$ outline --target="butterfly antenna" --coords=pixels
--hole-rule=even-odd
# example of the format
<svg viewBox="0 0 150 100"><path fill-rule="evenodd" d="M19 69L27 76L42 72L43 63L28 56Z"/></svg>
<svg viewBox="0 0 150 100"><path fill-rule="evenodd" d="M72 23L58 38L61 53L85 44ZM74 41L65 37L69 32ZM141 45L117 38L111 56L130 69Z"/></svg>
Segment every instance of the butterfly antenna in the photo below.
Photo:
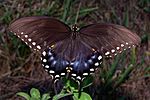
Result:
<svg viewBox="0 0 150 100"><path fill-rule="evenodd" d="M80 1L78 8L75 20L75 23L73 24L76 24L78 19L81 6L82 3Z"/></svg>

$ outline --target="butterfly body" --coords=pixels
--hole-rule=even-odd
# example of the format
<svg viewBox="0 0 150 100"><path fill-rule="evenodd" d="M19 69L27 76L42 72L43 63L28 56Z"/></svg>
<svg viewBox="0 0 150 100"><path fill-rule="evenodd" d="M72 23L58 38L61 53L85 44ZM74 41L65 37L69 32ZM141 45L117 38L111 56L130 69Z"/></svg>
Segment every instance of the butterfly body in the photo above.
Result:
<svg viewBox="0 0 150 100"><path fill-rule="evenodd" d="M53 76L56 78L60 78L62 76L66 76L64 75L68 74L72 77L71 78L79 80L83 79L84 77L89 75L93 73L94 73L95 69L102 63L102 55L98 54L100 53L96 51L92 48L90 47L88 47L79 40L82 40L82 37L80 36L80 32L78 32L78 29L76 25L74 26L73 26L72 30L70 33L70 37L67 38L69 39L66 39L51 46L46 50L43 51L41 59L42 60L42 64L45 68L47 72L48 72ZM84 54L87 53L86 55ZM99 56L99 60L98 58Z"/></svg>
<svg viewBox="0 0 150 100"><path fill-rule="evenodd" d="M112 57L122 52L122 51L135 46L139 44L140 42L140 38L134 33L124 27L119 25L109 24L93 24L83 27L79 29L75 24L72 28L72 29L67 25L60 21L56 19L43 16L36 16L34 17L27 17L19 19L11 23L9 27L10 31L12 32L28 45L31 49L36 51L41 52L41 58L42 64L44 68L49 74L53 76L54 79L58 79L62 76L64 76L68 75L72 78L76 80L80 80L80 81L90 74L94 72L98 66L100 66L104 57Z"/></svg>

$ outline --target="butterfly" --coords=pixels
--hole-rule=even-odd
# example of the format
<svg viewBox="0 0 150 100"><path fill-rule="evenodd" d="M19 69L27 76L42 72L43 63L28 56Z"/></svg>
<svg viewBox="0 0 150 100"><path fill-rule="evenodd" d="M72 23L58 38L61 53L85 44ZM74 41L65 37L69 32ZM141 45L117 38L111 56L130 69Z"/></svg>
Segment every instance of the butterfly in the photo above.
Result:
<svg viewBox="0 0 150 100"><path fill-rule="evenodd" d="M12 22L9 26L9 30L13 33L19 38L27 45L33 50L41 53L41 57L42 65L46 71L56 80L61 78L59 77L68 76L76 80L81 81L86 77L91 74L95 72L95 71L102 63L103 58L108 58L113 57L118 54L127 49L130 48L137 46L140 42L140 38L138 35L124 27L119 25L111 24L99 24L101 23L91 24L83 27L79 29L76 25L73 25L71 29L68 25L67 25L59 20L45 16L34 16L30 17L26 17L18 19Z"/></svg>

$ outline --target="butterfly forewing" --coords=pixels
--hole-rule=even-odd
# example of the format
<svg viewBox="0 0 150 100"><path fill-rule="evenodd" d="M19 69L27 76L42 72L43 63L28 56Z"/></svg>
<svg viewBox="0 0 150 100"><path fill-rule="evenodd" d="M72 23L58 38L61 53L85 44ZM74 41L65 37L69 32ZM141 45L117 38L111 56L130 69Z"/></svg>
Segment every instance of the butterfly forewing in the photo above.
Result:
<svg viewBox="0 0 150 100"><path fill-rule="evenodd" d="M81 28L80 30L81 36L82 34L84 38L81 40L90 46L98 50L99 52L108 57L111 57L120 53L124 50L128 49L126 48L131 48L131 47L139 44L140 43L140 39L137 35L126 28L122 26L118 25L110 24L94 24Z"/></svg>
<svg viewBox="0 0 150 100"><path fill-rule="evenodd" d="M47 47L52 45L58 42L59 41L63 40L69 37L70 33L70 28L66 25L60 21L56 19L51 18L43 16L38 16L34 17L27 17L21 18L12 22L9 27L10 31L14 33L17 36L23 40L28 46L34 50L43 50L47 48Z"/></svg>

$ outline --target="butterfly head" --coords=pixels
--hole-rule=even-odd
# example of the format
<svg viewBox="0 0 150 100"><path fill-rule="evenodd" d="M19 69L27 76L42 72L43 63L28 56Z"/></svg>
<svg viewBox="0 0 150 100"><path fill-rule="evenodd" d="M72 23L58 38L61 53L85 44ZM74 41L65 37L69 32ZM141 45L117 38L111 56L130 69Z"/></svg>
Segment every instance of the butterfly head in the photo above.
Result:
<svg viewBox="0 0 150 100"><path fill-rule="evenodd" d="M73 32L77 32L79 29L77 25L75 24L73 25L72 26L72 30Z"/></svg>

